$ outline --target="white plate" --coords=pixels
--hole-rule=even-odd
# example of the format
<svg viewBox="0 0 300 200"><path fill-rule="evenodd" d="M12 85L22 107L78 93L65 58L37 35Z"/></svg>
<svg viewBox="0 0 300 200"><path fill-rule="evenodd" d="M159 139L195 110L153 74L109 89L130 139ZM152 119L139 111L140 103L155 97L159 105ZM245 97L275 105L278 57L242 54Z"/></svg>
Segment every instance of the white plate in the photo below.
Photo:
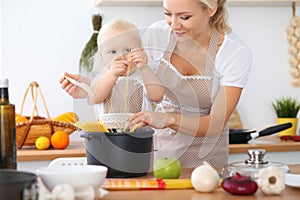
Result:
<svg viewBox="0 0 300 200"><path fill-rule="evenodd" d="M293 187L298 188L300 189L300 174L294 174L286 173L285 176L285 183L288 187L289 186Z"/></svg>

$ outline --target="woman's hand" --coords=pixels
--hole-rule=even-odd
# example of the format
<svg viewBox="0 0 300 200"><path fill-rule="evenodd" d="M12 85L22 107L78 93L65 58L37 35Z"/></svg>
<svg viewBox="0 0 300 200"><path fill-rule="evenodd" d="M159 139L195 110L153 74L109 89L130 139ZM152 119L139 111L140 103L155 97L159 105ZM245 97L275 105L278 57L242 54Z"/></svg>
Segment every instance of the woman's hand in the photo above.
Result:
<svg viewBox="0 0 300 200"><path fill-rule="evenodd" d="M135 126L139 127L143 127L148 125L154 128L159 129L165 128L168 127L171 115L166 113L158 112L141 111L141 112L133 114L129 119L129 127Z"/></svg>
<svg viewBox="0 0 300 200"><path fill-rule="evenodd" d="M88 96L87 92L82 89L79 87L73 84L68 80L64 77L66 76L71 78L79 82L82 82L88 84L86 85L90 85L91 81L86 77L82 76L79 74L70 74L66 72L65 71L64 76L63 76L59 79L59 83L61 84L62 89L64 89L68 94L74 98L87 98Z"/></svg>

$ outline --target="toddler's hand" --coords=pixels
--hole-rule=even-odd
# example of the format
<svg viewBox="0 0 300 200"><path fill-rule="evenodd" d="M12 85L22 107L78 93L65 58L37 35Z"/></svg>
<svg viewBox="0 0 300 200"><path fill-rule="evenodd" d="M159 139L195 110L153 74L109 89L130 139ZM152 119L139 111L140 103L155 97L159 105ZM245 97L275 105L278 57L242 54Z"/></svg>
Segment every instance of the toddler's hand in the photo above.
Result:
<svg viewBox="0 0 300 200"><path fill-rule="evenodd" d="M111 63L111 66L110 71L113 75L117 77L125 75L127 70L128 62L124 57L119 57L121 58L118 58Z"/></svg>
<svg viewBox="0 0 300 200"><path fill-rule="evenodd" d="M147 54L142 50L144 49L142 49L138 48L140 49L135 49L127 56L131 56L127 59L133 63L133 66L135 66L139 69L140 69L144 66L148 64L148 58Z"/></svg>

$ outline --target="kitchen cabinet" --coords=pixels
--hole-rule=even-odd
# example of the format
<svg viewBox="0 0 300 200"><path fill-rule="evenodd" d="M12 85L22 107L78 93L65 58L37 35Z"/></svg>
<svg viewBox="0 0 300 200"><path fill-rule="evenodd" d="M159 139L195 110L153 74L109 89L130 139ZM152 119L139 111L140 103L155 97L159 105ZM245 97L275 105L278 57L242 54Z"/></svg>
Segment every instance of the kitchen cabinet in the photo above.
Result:
<svg viewBox="0 0 300 200"><path fill-rule="evenodd" d="M93 4L96 6L109 5L160 5L162 4L162 0L101 0L93 0ZM291 2L293 2L293 0L227 0L227 3L233 5L278 5L291 5ZM299 2L299 0L294 0L295 2Z"/></svg>

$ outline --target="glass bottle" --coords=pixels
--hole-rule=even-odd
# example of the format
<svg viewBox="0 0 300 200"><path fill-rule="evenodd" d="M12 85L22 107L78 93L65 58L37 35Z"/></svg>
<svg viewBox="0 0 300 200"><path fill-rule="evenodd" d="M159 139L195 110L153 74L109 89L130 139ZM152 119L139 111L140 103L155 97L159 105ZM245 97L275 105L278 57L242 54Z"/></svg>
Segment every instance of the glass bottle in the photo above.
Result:
<svg viewBox="0 0 300 200"><path fill-rule="evenodd" d="M0 79L0 151L1 155L0 160L0 168L17 169L16 154L16 136L15 113L15 106L9 102L8 83L8 79Z"/></svg>

